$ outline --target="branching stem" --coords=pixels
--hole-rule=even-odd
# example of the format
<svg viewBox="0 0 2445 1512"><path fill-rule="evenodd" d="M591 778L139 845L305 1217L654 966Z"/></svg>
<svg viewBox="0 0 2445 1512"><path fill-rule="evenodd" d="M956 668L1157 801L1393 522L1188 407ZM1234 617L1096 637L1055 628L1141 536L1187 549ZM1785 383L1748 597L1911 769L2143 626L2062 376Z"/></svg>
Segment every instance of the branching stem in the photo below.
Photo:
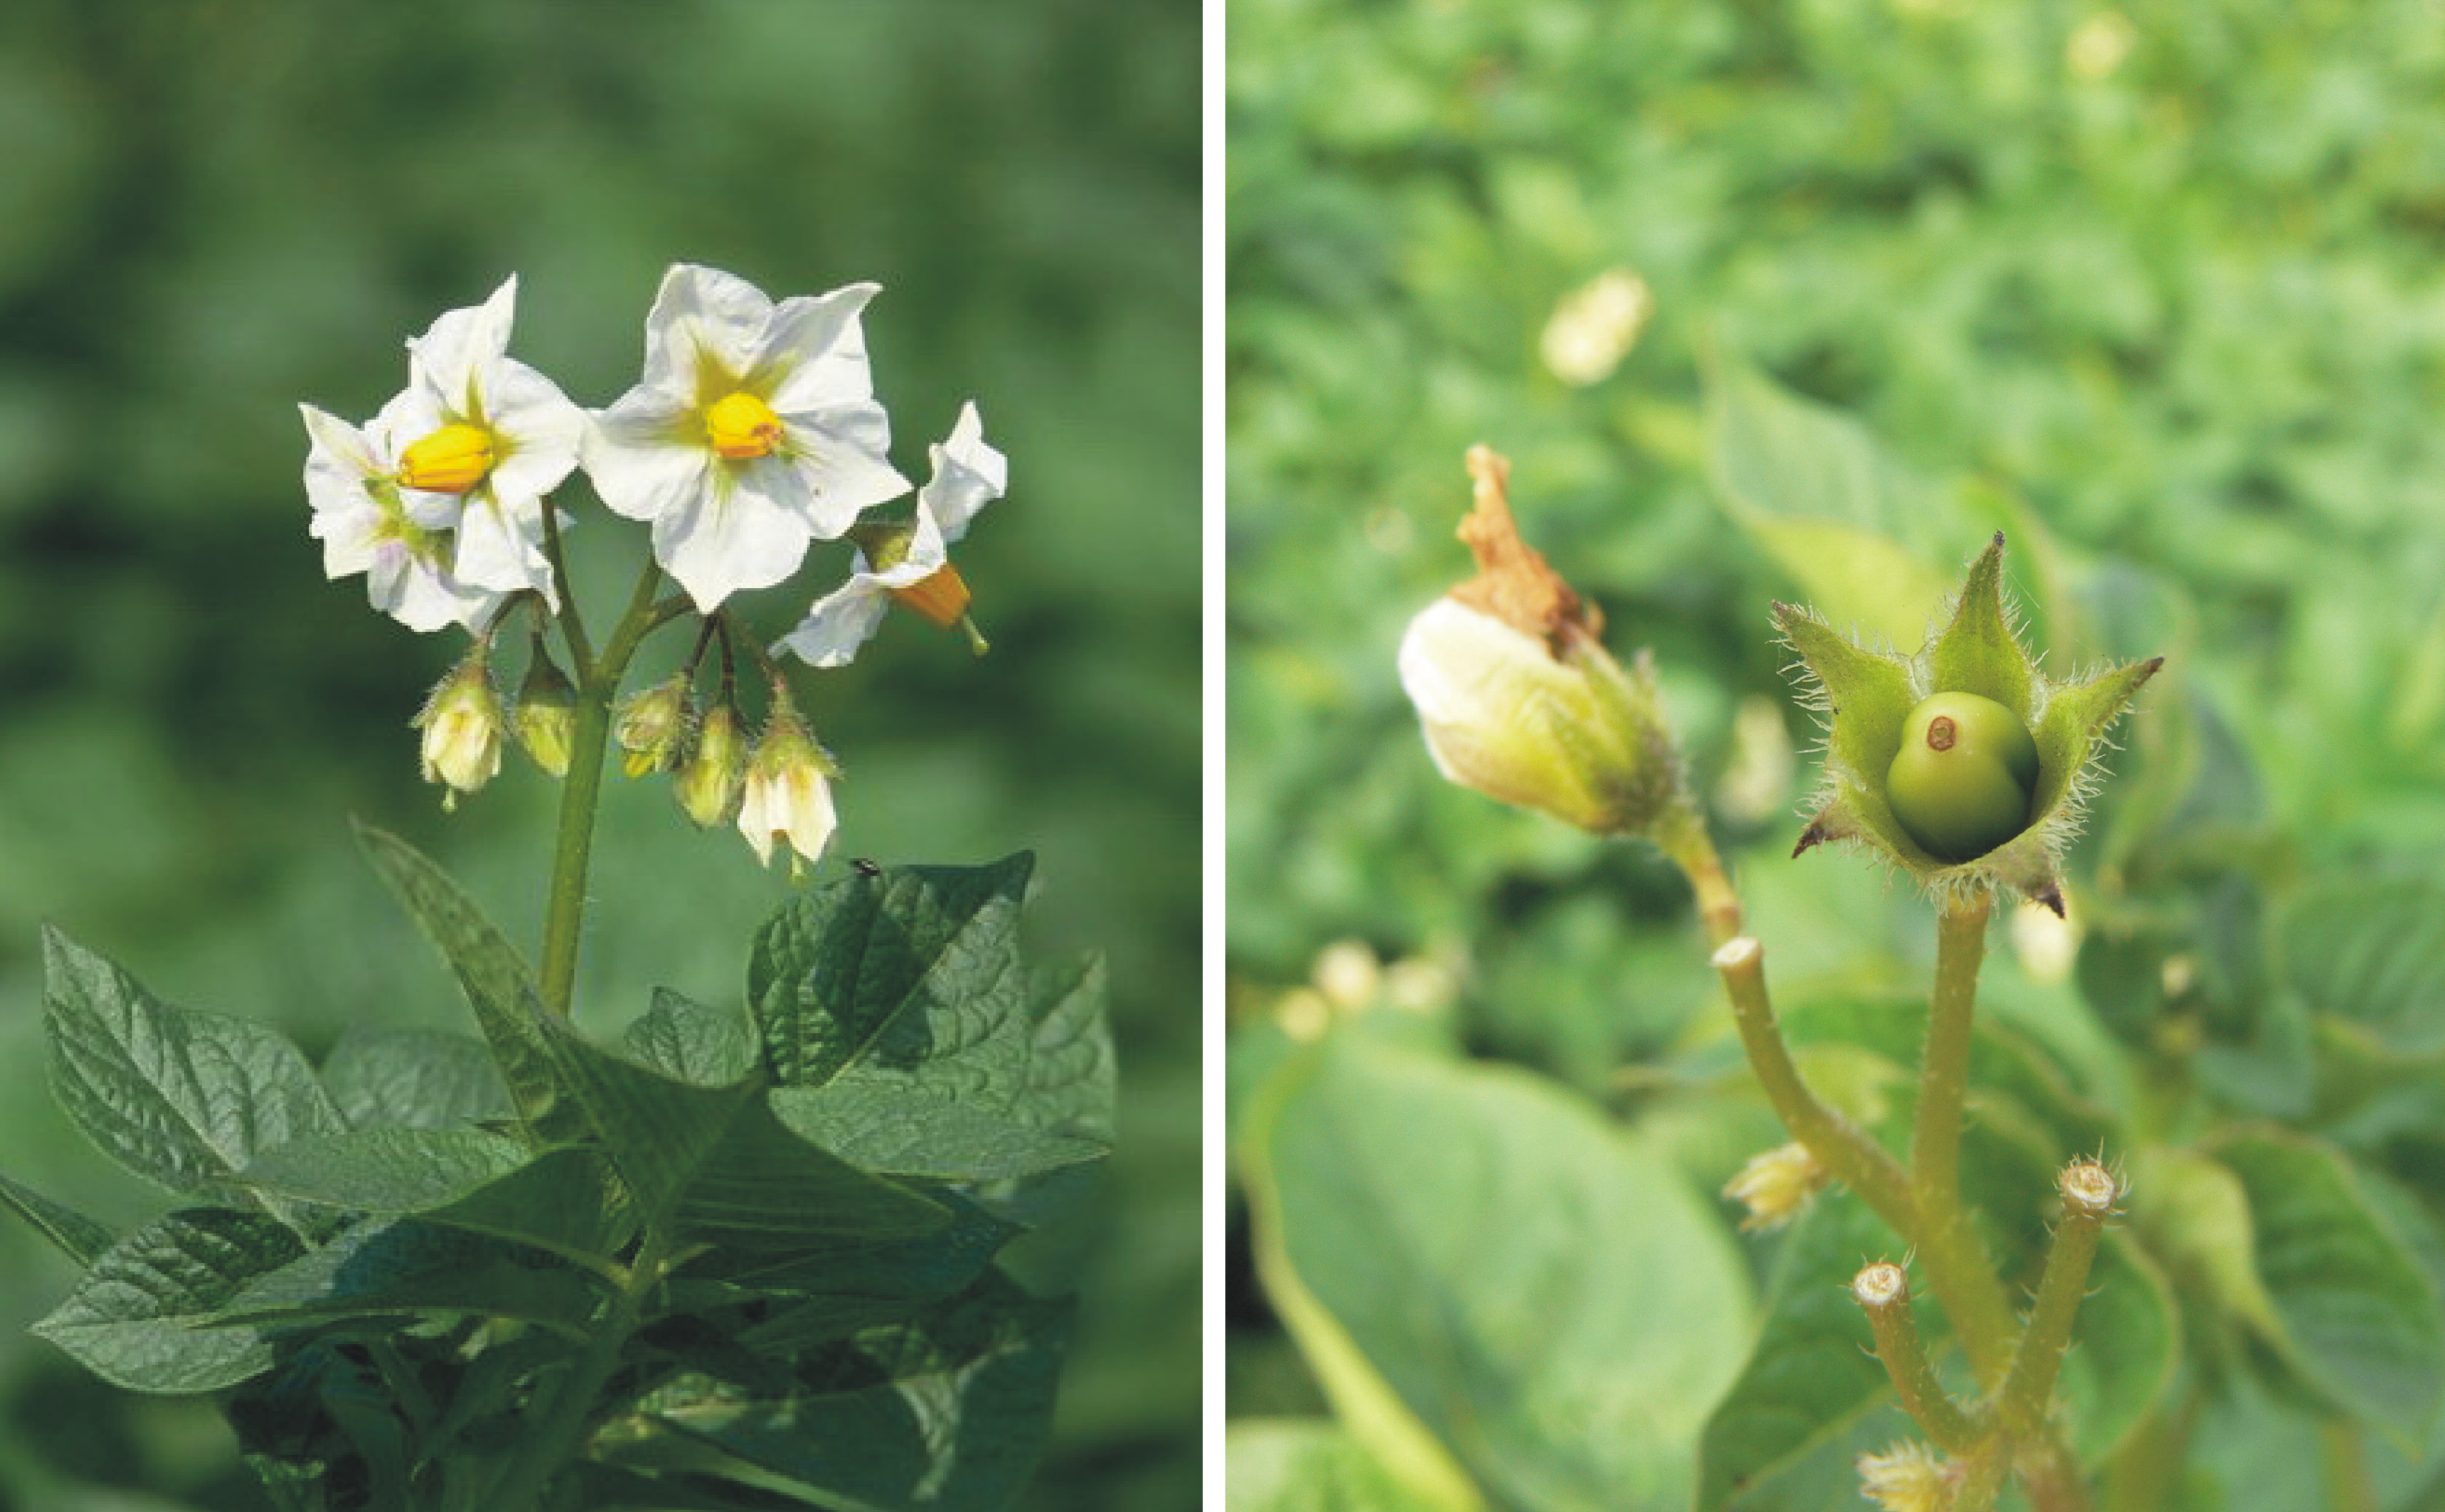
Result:
<svg viewBox="0 0 2445 1512"><path fill-rule="evenodd" d="M519 1451L484 1504L499 1512L531 1512L541 1507L552 1478L585 1445L590 1417L605 1386L618 1366L622 1351L636 1327L647 1298L663 1279L667 1241L663 1223L648 1224L623 1285L607 1304L583 1353L548 1393Z"/></svg>

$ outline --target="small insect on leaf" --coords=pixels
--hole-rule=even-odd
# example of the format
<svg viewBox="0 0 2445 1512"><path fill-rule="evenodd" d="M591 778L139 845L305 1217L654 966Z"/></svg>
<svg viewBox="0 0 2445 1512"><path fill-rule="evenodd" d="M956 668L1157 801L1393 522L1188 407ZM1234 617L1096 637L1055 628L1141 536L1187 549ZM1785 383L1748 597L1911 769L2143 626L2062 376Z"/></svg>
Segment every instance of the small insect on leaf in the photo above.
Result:
<svg viewBox="0 0 2445 1512"><path fill-rule="evenodd" d="M879 864L869 858L861 856L850 858L850 864L861 877L871 878L879 877L882 869Z"/></svg>

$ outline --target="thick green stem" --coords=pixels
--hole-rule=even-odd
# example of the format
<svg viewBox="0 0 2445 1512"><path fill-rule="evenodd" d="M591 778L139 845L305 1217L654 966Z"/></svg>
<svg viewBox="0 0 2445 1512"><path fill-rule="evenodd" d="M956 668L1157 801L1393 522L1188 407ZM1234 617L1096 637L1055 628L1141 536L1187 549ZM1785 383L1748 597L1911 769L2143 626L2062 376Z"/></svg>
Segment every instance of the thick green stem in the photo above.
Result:
<svg viewBox="0 0 2445 1512"><path fill-rule="evenodd" d="M1743 936L1728 941L1711 957L1731 1000L1736 1026L1757 1078L1784 1127L1823 1167L1855 1191L1906 1241L1920 1227L1906 1174L1896 1161L1851 1121L1818 1099L1802 1080L1781 1036L1764 980L1761 945L1754 938Z"/></svg>
<svg viewBox="0 0 2445 1512"><path fill-rule="evenodd" d="M634 1331L647 1297L662 1280L665 1249L662 1224L649 1224L624 1284L607 1307L584 1351L551 1391L525 1437L522 1447L485 1503L492 1512L532 1512L540 1507L552 1477L584 1447L589 1420L603 1389L618 1366L621 1351Z"/></svg>
<svg viewBox="0 0 2445 1512"><path fill-rule="evenodd" d="M1969 905L1939 911L1937 961L1912 1145L1911 1187L1922 1225L1916 1236L1933 1289L1956 1329L1981 1385L1991 1388L2004 1375L2015 1329L2008 1300L1976 1235L1960 1194L1959 1155L1979 970L1992 901L1984 893Z"/></svg>
<svg viewBox="0 0 2445 1512"><path fill-rule="evenodd" d="M654 602L661 576L659 568L649 563L642 573L628 608L600 656L581 676L576 694L569 769L564 783L548 899L540 967L540 991L547 1010L566 1017L570 1011L579 949L593 829L600 797L614 698L625 667L646 634L685 608L685 599ZM571 660L577 660L581 646L571 644Z"/></svg>

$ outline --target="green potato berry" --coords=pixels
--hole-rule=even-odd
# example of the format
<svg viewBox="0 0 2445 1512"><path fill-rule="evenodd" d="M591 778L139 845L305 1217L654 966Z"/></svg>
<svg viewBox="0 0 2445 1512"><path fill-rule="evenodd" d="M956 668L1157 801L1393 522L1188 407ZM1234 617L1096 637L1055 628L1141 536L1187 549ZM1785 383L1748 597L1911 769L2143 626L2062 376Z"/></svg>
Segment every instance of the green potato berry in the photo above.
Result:
<svg viewBox="0 0 2445 1512"><path fill-rule="evenodd" d="M1953 692L1935 694L1916 704L1905 721L1900 748L1889 770L1887 791L1892 810L1904 830L1929 853L1948 863L1966 862L2007 841L2026 826L2040 763L2034 741L2023 721L2004 705L1975 694Z"/></svg>

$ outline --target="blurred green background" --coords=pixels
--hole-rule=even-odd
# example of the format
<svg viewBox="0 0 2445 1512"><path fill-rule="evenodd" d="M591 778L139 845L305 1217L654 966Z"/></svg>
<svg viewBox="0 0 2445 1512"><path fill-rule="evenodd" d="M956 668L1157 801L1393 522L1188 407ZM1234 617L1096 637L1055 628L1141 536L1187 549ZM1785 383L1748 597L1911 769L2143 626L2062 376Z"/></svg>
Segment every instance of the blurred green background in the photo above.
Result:
<svg viewBox="0 0 2445 1512"><path fill-rule="evenodd" d="M1449 532L1467 504L1463 450L1484 441L1514 458L1513 499L1528 539L1605 608L1616 651L1649 645L1779 980L1808 991L1923 992L1932 934L1925 904L1855 855L1787 856L1815 768L1766 606L1797 598L1905 647L1985 534L2009 533L2009 578L2058 676L2103 658L2166 654L2073 865L2077 933L2017 918L1997 932L1986 992L2100 1096L2130 1098L2132 1079L2198 1090L2222 1113L2314 1127L2438 1200L2438 1134L2423 1113L2376 1130L2345 1112L2367 1087L2436 1086L2433 1055L2306 1029L2286 990L2308 980L2304 878L2437 873L2445 799L2445 22L2430 3L2266 0L1233 0L1228 84L1229 946L1237 1094L1258 1083L1292 1031L1390 1001L1431 1011L1467 1053L1552 1073L1672 1149L1701 1192L1774 1136L1771 1121L1692 1114L1671 1057L1722 1030L1684 884L1648 847L1609 845L1439 781L1392 668L1406 621L1470 568ZM1321 1401L1255 1282L1234 1203L1229 1406L1236 1416L1313 1414ZM2316 1443L2269 1416L2212 1438L2233 1507L2317 1505ZM1742 404L1808 431L1877 483L1847 494L1760 461ZM1882 543L1873 576L1794 548L1795 521ZM2425 926L2393 988L2432 979Z"/></svg>
<svg viewBox="0 0 2445 1512"><path fill-rule="evenodd" d="M966 862L1038 850L1037 947L1109 951L1122 1064L1121 1148L1075 1257L1085 1309L1036 1507L1190 1507L1197 1498L1198 1320L1198 8L1192 3L744 0L669 6L454 0L414 5L19 0L0 11L0 1160L13 1175L116 1219L164 1204L103 1167L50 1105L43 1082L36 924L52 920L181 1004L273 1018L319 1051L348 1022L459 1022L449 982L350 849L349 815L399 830L452 865L517 938L536 934L554 790L520 761L448 820L418 775L410 715L459 646L370 614L361 580L324 582L300 485L299 400L362 420L401 384L404 337L521 274L515 350L585 404L606 404L636 380L644 311L667 262L705 261L783 295L879 279L866 330L902 469L923 479L925 450L974 395L1015 483L961 551L991 657L898 616L850 671L801 680L805 707L847 768L836 856ZM0 1507L256 1506L209 1410L111 1394L22 1332L64 1292L70 1271L17 1225L0 1226ZM614 782L599 839L580 1016L607 1029L643 1010L654 982L736 1001L750 931L788 890L732 834L696 835L659 785ZM644 534L586 506L571 544L582 596L607 624ZM749 614L778 635L847 562L823 548L793 588L752 597ZM662 643L643 669L656 675L686 648Z"/></svg>

